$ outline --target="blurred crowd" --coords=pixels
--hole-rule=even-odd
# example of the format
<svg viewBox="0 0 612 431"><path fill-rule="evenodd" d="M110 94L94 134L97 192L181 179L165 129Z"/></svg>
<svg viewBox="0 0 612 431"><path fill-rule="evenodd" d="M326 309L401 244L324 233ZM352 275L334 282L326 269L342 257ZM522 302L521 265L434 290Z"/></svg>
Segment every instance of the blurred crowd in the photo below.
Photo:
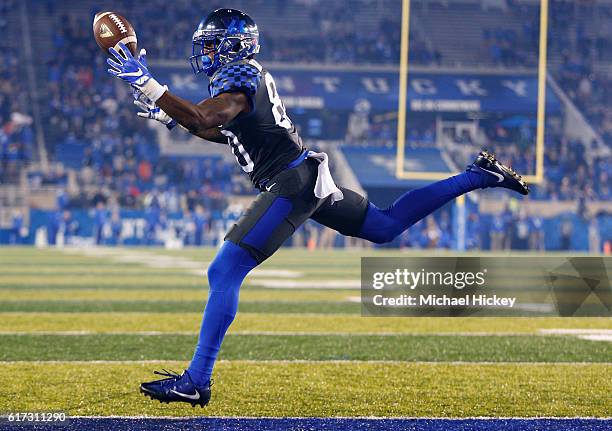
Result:
<svg viewBox="0 0 612 431"><path fill-rule="evenodd" d="M260 22L260 42L263 48L260 58L265 61L342 63L347 64L376 63L397 63L399 56L399 19L396 13L389 11L381 16L377 13L374 28L360 31L360 24L374 8L378 11L385 7L380 0L350 0L336 3L323 0L294 0L252 1L231 1L230 6L247 10L256 21ZM186 59L191 53L191 36L200 19L215 8L228 7L228 2L218 1L207 4L205 8L192 1L167 2L160 0L154 0L143 5L125 1L122 8L139 30L139 38L150 44L146 47L159 58L176 59ZM297 11L305 18L298 28L287 28L282 25L285 19ZM435 53L430 53L421 45L415 52L421 61L434 61ZM164 37L159 37L158 30L164 28ZM262 21L273 23L277 25L261 25ZM273 20L264 13L274 15ZM169 28L168 22L174 23Z"/></svg>
<svg viewBox="0 0 612 431"><path fill-rule="evenodd" d="M568 139L550 123L546 130L545 141L544 164L545 180L543 184L537 185L532 185L530 199L559 201L574 200L581 198L591 201L598 200L608 201L612 196L610 186L610 177L612 173L612 165L610 156L602 156L596 151L590 151L588 146L577 140ZM499 160L521 173L536 173L535 163L536 159L536 152L533 143L535 139L535 126L526 126L522 128L510 128L498 122L484 123L483 124L487 137L488 147L494 152Z"/></svg>
<svg viewBox="0 0 612 431"><path fill-rule="evenodd" d="M609 103L612 98L612 75L598 64L608 64L612 59L612 32L609 24L612 20L612 4L605 2L576 2L561 0L552 0L549 5L548 44L549 69L557 80L560 86L585 115L608 145L612 145L612 108ZM503 9L509 20L520 20L521 30L511 27L483 28L483 40L489 56L488 60L494 65L510 67L517 66L537 67L539 43L539 8L535 5L528 5L512 1L507 1L508 8Z"/></svg>
<svg viewBox="0 0 612 431"><path fill-rule="evenodd" d="M64 211L96 208L96 219L116 220L119 208L146 210L152 224L161 226L174 212L203 219L208 226L228 215L228 196L254 192L236 166L218 157L182 158L161 154L155 131L135 115L128 88L107 77L104 60L80 14L68 13L59 1L33 2L34 12L55 17L48 30L52 49L38 53L44 63L45 92L40 101L49 156L53 162L49 171L28 173L32 184L55 184L67 192L58 205L57 223L69 216ZM344 64L397 64L400 54L399 7L385 7L385 0L351 0L340 2L320 0L231 1L231 7L246 7L259 22L258 13L271 14L263 20L275 25L261 26L262 61ZM612 4L598 4L596 8L555 0L550 4L549 53L551 73L607 144L612 145L612 78L596 65L612 58L612 35L606 24L612 20ZM611 159L591 155L591 147L563 137L560 132L546 128L546 183L534 189L534 199L573 200L610 200ZM14 181L34 154L34 132L20 51L0 42L0 182ZM163 59L186 59L191 53L190 36L204 9L191 0L166 1L153 0L144 4L121 0L113 5L129 17L150 52ZM482 23L483 64L501 67L536 66L539 41L539 16L533 12L530 19L518 20L530 6L508 0L494 3L505 5L501 11L513 25L493 27ZM527 119L525 124L510 126L499 120L480 122L490 146L500 159L522 172L534 172L534 121ZM372 115L364 102L348 115L348 121L337 124L349 144L384 146L395 145L396 119L386 114ZM411 29L410 64L446 65L444 47L434 45L425 28ZM432 235L447 245L447 216L440 216L431 222L435 224L414 230L417 237L405 238L406 243L425 244ZM433 145L437 140L434 120L409 124L409 145ZM298 10L304 25L290 30L280 24ZM470 134L454 137L459 144L472 145ZM94 2L84 1L82 6L90 16L95 13ZM226 5L222 0L206 5L206 10ZM9 25L0 9L0 31ZM440 2L440 6L452 10L453 2ZM76 172L71 180L67 170Z"/></svg>
<svg viewBox="0 0 612 431"><path fill-rule="evenodd" d="M579 199L609 201L612 199L612 192L610 188L612 171L612 164L609 157L595 156L589 158L588 149L578 141L569 140L560 136L554 136L553 139L549 139L547 143L547 151L545 155L545 163L546 181L544 186L537 188L534 197L540 199L565 200L574 200Z"/></svg>
<svg viewBox="0 0 612 431"><path fill-rule="evenodd" d="M612 4L601 2L575 2L560 0L553 0L549 6L548 41L549 66L559 85L587 118L589 122L600 135L607 146L612 148L612 75L597 68L598 63L612 60L612 35L609 24L612 20ZM611 200L610 179L612 172L612 158L598 155L595 143L585 144L569 140L548 126L546 140L545 164L546 182L544 186L535 188L534 197L539 199L570 200L581 198L589 200ZM531 12L532 18L523 22L521 33L510 29L485 29L483 37L490 48L489 52L493 63L507 66L536 66L539 43L539 13ZM523 13L530 7L516 2L508 1L507 15ZM534 159L532 151L523 153L512 151L514 157ZM523 162L513 164L523 170Z"/></svg>
<svg viewBox="0 0 612 431"><path fill-rule="evenodd" d="M148 126L148 122L136 116L129 89L107 76L104 60L90 34L73 16L60 17L53 39L53 54L47 57L48 104L44 107L50 153L70 167L77 169L74 183L70 184L63 169L58 167L37 180L45 184L58 184L71 190L65 208L75 209L95 206L143 209L159 208L161 213L173 213L179 211L194 211L197 204L209 209L208 215L219 217L219 210L226 206L226 193L244 193L244 182L232 181L234 166L217 158L174 158L161 154L155 131Z"/></svg>
<svg viewBox="0 0 612 431"><path fill-rule="evenodd" d="M31 158L33 153L35 144L32 123L32 118L29 114L30 110L25 84L21 78L19 58L17 50L12 47L3 47L0 41L0 183L14 183L18 181L21 170ZM0 32L2 26L0 21Z"/></svg>
<svg viewBox="0 0 612 431"><path fill-rule="evenodd" d="M24 54L21 48L21 40L17 38L16 26L14 13L18 8L19 2L15 0L1 0L0 5L0 32L3 36L0 40L0 184L13 184L18 182L22 172L34 155L35 147L35 135L32 116L32 102L25 78Z"/></svg>

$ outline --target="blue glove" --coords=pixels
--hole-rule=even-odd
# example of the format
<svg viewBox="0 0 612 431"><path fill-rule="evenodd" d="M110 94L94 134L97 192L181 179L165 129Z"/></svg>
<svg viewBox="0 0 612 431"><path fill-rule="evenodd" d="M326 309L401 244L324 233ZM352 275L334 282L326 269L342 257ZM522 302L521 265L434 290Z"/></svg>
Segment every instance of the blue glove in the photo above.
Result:
<svg viewBox="0 0 612 431"><path fill-rule="evenodd" d="M145 103L150 103L150 100L136 87L132 86L132 91L134 99L141 101ZM142 48L139 53L138 60L148 71L148 67L146 59L146 49ZM109 59L107 61L109 65L110 63L117 64L113 61ZM108 73L111 73L110 68Z"/></svg>
<svg viewBox="0 0 612 431"><path fill-rule="evenodd" d="M135 104L138 101L143 103L147 105L155 105L147 96L143 94L143 92L138 89L137 88L132 86L132 93L134 101ZM166 88L167 90L167 86L163 86Z"/></svg>
<svg viewBox="0 0 612 431"><path fill-rule="evenodd" d="M146 56L146 50L142 49L138 59L134 58L127 47L122 43L118 43L119 51L111 47L109 51L117 61L111 59L107 59L107 63L111 68L108 69L108 73L125 81L148 98L154 103L161 97L166 90L166 88L159 84L152 76L147 67Z"/></svg>
<svg viewBox="0 0 612 431"><path fill-rule="evenodd" d="M135 59L127 47L123 43L119 43L119 52L113 48L109 48L109 52L113 55L118 62L116 62L112 59L107 59L107 64L112 67L107 71L112 75L118 77L133 85L138 89L153 77L149 72L146 65L146 57L139 55L139 59ZM145 61L141 61L144 57Z"/></svg>

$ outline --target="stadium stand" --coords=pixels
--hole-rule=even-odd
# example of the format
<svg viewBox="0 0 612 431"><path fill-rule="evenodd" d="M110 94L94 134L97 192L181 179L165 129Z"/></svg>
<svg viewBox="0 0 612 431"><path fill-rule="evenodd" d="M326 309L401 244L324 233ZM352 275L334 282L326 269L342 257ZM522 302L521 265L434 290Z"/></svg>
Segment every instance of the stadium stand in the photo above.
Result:
<svg viewBox="0 0 612 431"><path fill-rule="evenodd" d="M28 95L25 84L20 78L23 74L23 60L19 52L20 41L15 35L19 34L14 11L17 5L17 1L5 1L0 4L0 31L9 37L3 37L0 41L0 183L14 183L18 182L21 170L33 156L34 142L32 119L30 115Z"/></svg>
<svg viewBox="0 0 612 431"><path fill-rule="evenodd" d="M6 39L0 65L0 98L7 101L0 110L1 182L16 182L23 166L30 164L26 179L33 197L39 187L53 187L64 202L36 203L56 215L31 224L27 241L35 240L35 229L46 225L48 232L71 231L74 237L92 232L97 242L119 242L119 235L109 226L130 214L144 214L145 226L142 242L163 241L162 236L152 237L150 232L167 231L167 219L182 220L177 235L190 244L213 243L229 221L241 210L241 196L254 193L229 156L216 150L181 156L167 151L160 137L164 131L154 130L135 116L128 90L107 77L104 59L90 34L91 16L99 10L97 1L85 0L75 4L29 1L25 3L35 31L31 42L40 53L31 65L36 72L40 94L35 98L41 110L49 169L37 162L26 87L21 79L24 65L14 40ZM229 5L249 9L262 30L262 63L270 62L291 115L307 140L331 140L341 147L347 164L373 199L386 203L399 191L423 183L400 181L394 177L397 117L397 64L399 60L399 20L394 7L384 0L352 0L349 7L320 7L324 0L242 1ZM553 0L550 5L549 42L549 77L571 101L560 100L549 86L549 97L558 108L549 110L545 140L544 183L534 187L530 202L551 202L560 210L542 217L519 211L514 203L488 210L484 204L469 203L465 248L601 249L612 240L610 216L605 207L590 204L610 201L612 126L611 92L612 37L606 25L612 15L612 6L606 2L587 8L573 2ZM426 78L442 69L441 85L448 81L481 73L516 78L532 74L538 61L539 10L535 2L462 0L433 2L412 0L409 63ZM472 109L443 113L411 108L408 124L406 163L413 170L451 172L462 167L478 148L486 145L518 170L535 174L535 113L488 107L485 100L475 121ZM191 54L190 37L199 15L206 13L196 1L184 0L171 3L156 1L139 4L123 0L112 4L134 23L151 59L158 59L160 74L170 82L175 74L188 75L185 58ZM446 208L429 221L413 229L394 245L418 247L458 247L453 208ZM562 126L569 103L574 105L600 139L591 141L568 136ZM3 2L9 17L0 26L10 25L19 17L16 2ZM303 84L314 75L324 75L334 80ZM180 150L186 137L174 135L173 147ZM341 92L326 91L328 85L340 85ZM176 23L172 28L164 28L169 18ZM359 85L367 87L361 94L355 90Z"/></svg>

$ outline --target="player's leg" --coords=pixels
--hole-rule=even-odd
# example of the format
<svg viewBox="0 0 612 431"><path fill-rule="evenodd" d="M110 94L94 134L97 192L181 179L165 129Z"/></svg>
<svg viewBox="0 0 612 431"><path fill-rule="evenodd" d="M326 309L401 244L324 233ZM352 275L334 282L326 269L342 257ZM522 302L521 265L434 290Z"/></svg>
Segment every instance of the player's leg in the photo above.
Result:
<svg viewBox="0 0 612 431"><path fill-rule="evenodd" d="M190 366L182 376L170 375L167 382L159 381L142 384L141 389L145 394L163 401L182 401L194 403L192 396L205 394L207 400L195 403L205 405L210 397L210 378L223 339L237 312L240 287L248 272L273 254L316 209L321 203L313 194L317 171L315 162L308 160L297 167L282 172L271 180L271 192L262 192L242 217L226 236L226 240L208 269L209 297L205 309L198 342ZM174 389L178 385L182 390Z"/></svg>
<svg viewBox="0 0 612 431"><path fill-rule="evenodd" d="M237 312L240 286L249 271L256 267L258 263L246 250L230 241L225 241L208 268L209 294L205 308L198 341L193 358L188 369L181 375L168 372L154 372L168 378L141 384L141 392L146 395L161 402L188 402L195 406L197 404L203 406L207 404L211 396L211 377L213 368L224 337Z"/></svg>
<svg viewBox="0 0 612 431"><path fill-rule="evenodd" d="M192 381L198 386L207 384L210 380L215 362L224 336L235 317L238 307L240 288L244 279L251 270L257 266L257 261L244 249L230 241L225 241L209 267L207 273L209 285L209 293L200 330L200 334L193 358L188 369Z"/></svg>
<svg viewBox="0 0 612 431"><path fill-rule="evenodd" d="M384 209L379 208L354 191L342 188L344 199L331 205L327 202L312 216L314 220L343 234L362 238L379 244L389 242L418 221L458 196L472 190L480 188L471 178L463 173L418 189L412 190L402 195L390 206Z"/></svg>
<svg viewBox="0 0 612 431"><path fill-rule="evenodd" d="M483 187L484 175L468 171L405 193L387 208L381 209L369 202L363 224L357 236L378 243L385 243L391 241L408 228L457 197L469 192Z"/></svg>
<svg viewBox="0 0 612 431"><path fill-rule="evenodd" d="M343 190L345 199L332 205L327 202L313 215L313 219L346 235L355 236L377 243L389 242L409 227L455 198L476 189L491 187L505 187L524 194L528 191L527 187L514 172L495 160L493 156L483 152L465 172L431 184L425 187L409 191L401 196L388 208L380 209L353 191Z"/></svg>
<svg viewBox="0 0 612 431"><path fill-rule="evenodd" d="M208 269L209 295L205 309L198 342L188 371L196 384L205 384L211 377L214 365L225 334L237 313L240 287L247 274L260 263L275 252L294 231L294 225L287 220L293 207L290 199L263 192L256 200L245 214L226 236L226 240Z"/></svg>
<svg viewBox="0 0 612 431"><path fill-rule="evenodd" d="M215 361L223 338L237 311L238 305L239 289L248 272L273 254L315 210L319 204L313 193L316 176L316 164L308 160L295 168L285 171L270 180L269 184L277 183L271 188L272 192L261 193L237 224L228 232L225 243L208 269L208 277L210 290L199 339L193 358L188 370L196 383L205 383L210 379Z"/></svg>

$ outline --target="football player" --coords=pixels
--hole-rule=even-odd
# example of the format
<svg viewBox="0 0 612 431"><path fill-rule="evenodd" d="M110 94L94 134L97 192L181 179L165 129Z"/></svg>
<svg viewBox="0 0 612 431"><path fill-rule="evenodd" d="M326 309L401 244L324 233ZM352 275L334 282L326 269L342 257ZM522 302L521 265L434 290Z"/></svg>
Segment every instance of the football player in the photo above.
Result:
<svg viewBox="0 0 612 431"><path fill-rule="evenodd" d="M260 192L250 207L227 234L224 242L208 269L209 293L198 342L190 366L181 374L163 371L164 379L141 384L142 393L162 402L184 402L203 406L209 402L211 375L223 338L237 311L240 286L248 273L274 253L300 225L310 218L343 234L366 239L378 244L389 242L412 225L456 197L477 189L501 187L526 195L529 188L514 171L497 161L492 154L481 152L465 172L419 189L409 191L387 208L379 208L354 191L336 186L329 171L327 154L311 152L305 147L278 94L273 76L254 59L260 48L258 28L248 15L236 9L217 9L201 21L192 38L193 54L190 58L194 73L208 75L210 97L197 105L176 96L154 79L148 68L144 49L136 59L124 45L110 51L116 59L108 59L109 73L128 82L135 90L139 100L134 101L144 110L139 115L162 122L170 129L178 124L196 136L229 146L240 166Z"/></svg>

